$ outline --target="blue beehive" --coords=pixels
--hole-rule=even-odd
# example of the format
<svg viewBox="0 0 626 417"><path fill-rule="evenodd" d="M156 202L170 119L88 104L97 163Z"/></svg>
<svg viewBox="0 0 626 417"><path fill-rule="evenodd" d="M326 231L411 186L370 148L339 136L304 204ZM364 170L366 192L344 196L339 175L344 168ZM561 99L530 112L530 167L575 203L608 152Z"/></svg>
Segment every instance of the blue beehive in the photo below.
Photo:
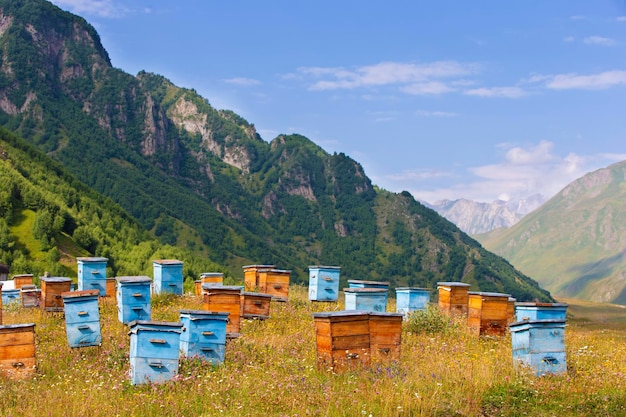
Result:
<svg viewBox="0 0 626 417"><path fill-rule="evenodd" d="M178 260L153 260L154 284L154 294L167 293L172 293L178 295L183 295L183 262Z"/></svg>
<svg viewBox="0 0 626 417"><path fill-rule="evenodd" d="M150 382L155 383L167 381L173 378L178 373L178 367L180 343L183 323L145 321L134 321L130 323L130 370L131 384L136 385Z"/></svg>
<svg viewBox="0 0 626 417"><path fill-rule="evenodd" d="M389 283L387 282L374 281L362 280L348 280L348 288L367 288L382 289L389 290ZM385 294L385 298L384 303L386 307L388 300L388 290L383 294Z"/></svg>
<svg viewBox="0 0 626 417"><path fill-rule="evenodd" d="M98 290L85 290L79 291L65 292L61 294L63 298L67 338L70 347L98 346L102 344L98 299L99 294Z"/></svg>
<svg viewBox="0 0 626 417"><path fill-rule="evenodd" d="M20 289L7 289L3 288L2 291L2 305L8 305L15 302L20 302Z"/></svg>
<svg viewBox="0 0 626 417"><path fill-rule="evenodd" d="M429 289L412 287L402 287L400 288L396 288L396 312L401 313L405 315L414 311L425 311L430 300L431 293Z"/></svg>
<svg viewBox="0 0 626 417"><path fill-rule="evenodd" d="M533 320L566 320L566 316L567 304L563 303L548 303L526 302L515 302L516 321Z"/></svg>
<svg viewBox="0 0 626 417"><path fill-rule="evenodd" d="M202 310L180 310L180 317L183 327L180 339L180 350L185 357L198 357L214 364L220 364L224 361L226 338L226 329L229 313L223 312L213 312Z"/></svg>
<svg viewBox="0 0 626 417"><path fill-rule="evenodd" d="M78 269L78 290L98 290L100 296L106 296L106 268L108 259L101 257L77 257Z"/></svg>
<svg viewBox="0 0 626 417"><path fill-rule="evenodd" d="M345 310L353 310L373 312L385 312L387 306L388 290L380 288L344 288L345 302Z"/></svg>
<svg viewBox="0 0 626 417"><path fill-rule="evenodd" d="M117 296L118 320L123 323L126 324L136 320L151 320L151 293L150 289L151 283L151 279L146 276L124 276L116 278L117 284Z"/></svg>
<svg viewBox="0 0 626 417"><path fill-rule="evenodd" d="M340 267L336 266L309 266L309 301L337 301L339 291Z"/></svg>
<svg viewBox="0 0 626 417"><path fill-rule="evenodd" d="M512 340L512 353L515 365L521 364L530 367L535 370L536 375L542 375L548 373L559 374L567 371L564 340L565 324L565 320L527 320L511 323L509 324Z"/></svg>

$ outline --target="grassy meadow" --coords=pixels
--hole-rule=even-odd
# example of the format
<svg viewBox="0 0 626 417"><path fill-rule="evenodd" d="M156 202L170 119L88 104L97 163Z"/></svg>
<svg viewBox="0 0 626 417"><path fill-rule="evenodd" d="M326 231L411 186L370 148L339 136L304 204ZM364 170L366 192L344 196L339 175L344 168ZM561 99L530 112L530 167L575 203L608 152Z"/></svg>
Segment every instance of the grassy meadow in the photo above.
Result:
<svg viewBox="0 0 626 417"><path fill-rule="evenodd" d="M100 347L68 348L63 315L22 308L14 304L3 308L3 324L35 322L38 371L31 379L15 381L0 377L0 416L386 416L626 416L626 310L616 306L582 303L571 300L565 337L568 371L566 375L536 377L527 369L513 370L510 337L472 337L463 323L449 321L432 309L427 316L404 322L400 361L375 363L369 368L337 374L317 367L313 312L343 309L343 303L309 303L305 287L292 286L288 303L272 302L271 318L265 321L243 320L240 338L227 341L224 365L214 366L195 360L181 360L178 377L166 383L134 386L129 383L129 329L117 320L116 303L112 300L101 299L100 308L103 342ZM154 296L152 306L152 320L178 321L179 309L203 309L199 296ZM396 309L391 299L388 310Z"/></svg>

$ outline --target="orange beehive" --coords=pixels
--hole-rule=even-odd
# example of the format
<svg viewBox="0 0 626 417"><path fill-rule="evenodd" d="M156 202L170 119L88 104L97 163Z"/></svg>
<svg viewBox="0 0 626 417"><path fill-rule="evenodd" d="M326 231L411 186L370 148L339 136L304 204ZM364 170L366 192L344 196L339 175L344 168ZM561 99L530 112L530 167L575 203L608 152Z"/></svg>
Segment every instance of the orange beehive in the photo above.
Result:
<svg viewBox="0 0 626 417"><path fill-rule="evenodd" d="M369 366L371 362L369 316L368 312L354 311L340 311L336 312L313 313L316 332L316 341L317 363L319 368L339 371Z"/></svg>
<svg viewBox="0 0 626 417"><path fill-rule="evenodd" d="M468 309L468 295L470 284L455 282L438 282L438 304L440 309L444 312L451 315L467 315Z"/></svg>
<svg viewBox="0 0 626 417"><path fill-rule="evenodd" d="M64 309L63 299L62 298L61 293L70 291L71 279L64 277L41 277L41 299L40 306L44 311L57 312L62 312Z"/></svg>
<svg viewBox="0 0 626 417"><path fill-rule="evenodd" d="M512 297L509 297L508 301L507 312L507 323L511 323L516 321L515 310L515 305L516 299Z"/></svg>
<svg viewBox="0 0 626 417"><path fill-rule="evenodd" d="M117 284L116 278L107 278L105 279L106 291L106 298L115 300L117 295L117 289L116 282Z"/></svg>
<svg viewBox="0 0 626 417"><path fill-rule="evenodd" d="M202 295L202 285L205 284L213 286L218 285L220 286L223 285L224 274L215 272L207 272L200 274L200 280L194 281L195 287L195 294L198 296Z"/></svg>
<svg viewBox="0 0 626 417"><path fill-rule="evenodd" d="M272 296L268 294L257 293L253 292L244 292L241 297L242 311L242 318L266 319L270 317L270 308Z"/></svg>
<svg viewBox="0 0 626 417"><path fill-rule="evenodd" d="M510 296L507 294L483 292L469 292L468 297L468 326L472 333L479 335L503 336L506 333L508 322L508 301Z"/></svg>
<svg viewBox="0 0 626 417"><path fill-rule="evenodd" d="M14 286L15 289L20 289L24 285L33 285L33 274L18 274L20 275L15 275L13 276Z"/></svg>
<svg viewBox="0 0 626 417"><path fill-rule="evenodd" d="M22 324L6 325L0 326L0 373L12 379L20 379L25 378L34 374L36 369L34 323Z"/></svg>
<svg viewBox="0 0 626 417"><path fill-rule="evenodd" d="M291 271L287 270L271 269L260 269L258 272L259 277L258 284L258 290L259 292L271 295L273 300L280 301L288 301L289 287Z"/></svg>
<svg viewBox="0 0 626 417"><path fill-rule="evenodd" d="M397 313L370 312L369 317L370 345L372 361L389 359L398 360L400 356L401 346L401 341L403 314Z"/></svg>
<svg viewBox="0 0 626 417"><path fill-rule="evenodd" d="M241 312L242 308L241 301L242 286L205 286L203 289L203 304L204 310L214 312L222 312L229 313L226 329L227 337L234 338L239 336L241 323Z"/></svg>
<svg viewBox="0 0 626 417"><path fill-rule="evenodd" d="M242 267L244 271L244 291L259 291L259 270L265 270L274 268L274 265L248 265Z"/></svg>

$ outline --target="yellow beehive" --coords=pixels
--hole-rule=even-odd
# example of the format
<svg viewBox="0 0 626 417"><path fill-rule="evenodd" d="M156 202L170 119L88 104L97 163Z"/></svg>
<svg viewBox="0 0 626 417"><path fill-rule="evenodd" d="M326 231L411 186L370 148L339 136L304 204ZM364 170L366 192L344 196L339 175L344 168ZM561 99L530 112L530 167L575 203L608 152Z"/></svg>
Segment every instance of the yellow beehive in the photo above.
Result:
<svg viewBox="0 0 626 417"><path fill-rule="evenodd" d="M470 284L458 282L437 282L438 290L438 304L440 309L445 313L452 315L467 315L468 309L468 295Z"/></svg>
<svg viewBox="0 0 626 417"><path fill-rule="evenodd" d="M470 292L468 295L468 328L476 335L484 335L501 336L505 334L508 326L508 301L510 296L507 294L483 292Z"/></svg>
<svg viewBox="0 0 626 417"><path fill-rule="evenodd" d="M255 291L259 291L259 270L265 270L274 268L274 265L248 265L242 267L244 271L244 290L251 292Z"/></svg>
<svg viewBox="0 0 626 417"><path fill-rule="evenodd" d="M22 379L30 376L34 374L36 370L34 323L27 324L17 324L0 326L0 373L12 379Z"/></svg>

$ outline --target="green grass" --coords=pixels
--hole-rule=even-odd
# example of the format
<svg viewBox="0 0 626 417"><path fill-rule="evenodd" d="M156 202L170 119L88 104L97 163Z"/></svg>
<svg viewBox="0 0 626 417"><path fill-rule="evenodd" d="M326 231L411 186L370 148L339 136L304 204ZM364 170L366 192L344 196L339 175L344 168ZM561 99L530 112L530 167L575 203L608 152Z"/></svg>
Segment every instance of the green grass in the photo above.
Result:
<svg viewBox="0 0 626 417"><path fill-rule="evenodd" d="M397 362L375 362L370 368L335 374L317 367L313 312L343 309L343 303L309 303L305 287L292 286L289 303L272 302L271 318L264 321L244 320L240 338L227 342L225 363L218 367L195 361L181 361L179 376L164 384L133 386L129 383L129 329L117 321L117 307L113 301L100 301L103 346L68 349L63 316L10 305L3 310L4 324L35 322L38 373L31 379L18 382L0 378L0 416L345 416L626 416L626 323L611 306L570 303L566 341L568 372L561 376L535 377L527 370L515 371L512 364L510 338L475 338L462 326L449 326L432 312L434 325L427 333L406 326L402 335L401 357ZM201 299L187 294L181 297L161 296L153 300L153 320L177 321L179 309L202 309ZM395 307L390 299L390 312Z"/></svg>

